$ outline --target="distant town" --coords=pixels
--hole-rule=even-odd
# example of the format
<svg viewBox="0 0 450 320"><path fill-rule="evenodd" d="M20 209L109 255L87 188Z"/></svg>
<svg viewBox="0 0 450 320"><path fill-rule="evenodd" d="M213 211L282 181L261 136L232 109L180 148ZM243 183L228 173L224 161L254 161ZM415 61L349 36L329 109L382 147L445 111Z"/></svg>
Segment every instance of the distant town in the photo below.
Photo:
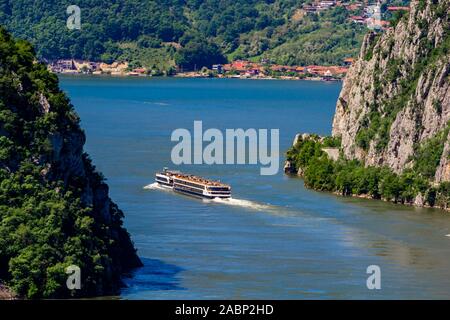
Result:
<svg viewBox="0 0 450 320"><path fill-rule="evenodd" d="M346 74L350 65L355 61L351 56L342 61L342 65L328 66L311 65L307 66L292 66L275 64L265 58L258 62L243 60L237 60L227 64L216 64L208 68L204 67L199 70L191 71L184 71L178 68L166 73L156 75L162 75L180 77L210 77L256 79L280 79L293 80L297 79L312 80L335 81L342 79ZM138 77L143 76L155 76L154 70L144 67L132 68L127 61L119 61L111 63L84 61L73 59L64 59L47 62L50 71L59 74L82 74ZM374 18L374 5L369 5L367 1L358 1L350 3L333 0L316 0L311 3L303 5L301 9L304 14L317 14L334 7L342 7L351 12L360 13L360 15L351 15L348 19L354 23L365 25L379 31L387 30L390 21ZM384 9L388 12L409 11L409 7L397 6L389 6ZM375 10L381 10L378 2Z"/></svg>
<svg viewBox="0 0 450 320"><path fill-rule="evenodd" d="M330 81L342 79L347 72L349 67L353 62L354 58L345 58L340 66L320 66L316 65L304 66L292 66L272 64L268 61L263 61L259 63L243 60L237 60L227 64L215 64L209 69L205 67L198 71L183 72L179 71L175 71L169 76L182 77L202 78L211 77L225 78L262 79L280 79L293 80L297 79ZM115 62L110 64L99 62L82 61L74 59L59 60L49 63L48 67L51 72L59 74L82 74L101 75L122 76L139 77L152 76L151 70L146 68L140 68L130 69L128 62Z"/></svg>

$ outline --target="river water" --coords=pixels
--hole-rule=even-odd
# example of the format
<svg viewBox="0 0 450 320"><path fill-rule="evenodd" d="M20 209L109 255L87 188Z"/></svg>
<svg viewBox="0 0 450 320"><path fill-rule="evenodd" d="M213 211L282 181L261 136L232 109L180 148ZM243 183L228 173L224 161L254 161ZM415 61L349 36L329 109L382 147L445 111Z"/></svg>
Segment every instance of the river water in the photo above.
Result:
<svg viewBox="0 0 450 320"><path fill-rule="evenodd" d="M97 168L106 175L112 198L125 213L125 224L145 265L124 282L128 285L121 293L122 299L377 299L450 298L450 215L440 210L407 207L377 201L342 197L305 189L301 179L285 176L282 171L283 156L297 132L330 133L334 106L342 84L301 81L263 81L228 79L175 79L84 77L61 77L61 86L67 92L80 116L87 135L86 151L91 155ZM170 139L173 130L184 127L192 132L194 120L203 120L203 129L216 128L223 131L231 128L280 129L280 169L277 175L261 176L259 165L185 165L177 167L171 163L171 151L175 144ZM158 189L152 186L154 174L165 166L224 181L233 187L233 200L226 202L200 200ZM381 289L369 290L367 286L367 267L377 265L381 271Z"/></svg>

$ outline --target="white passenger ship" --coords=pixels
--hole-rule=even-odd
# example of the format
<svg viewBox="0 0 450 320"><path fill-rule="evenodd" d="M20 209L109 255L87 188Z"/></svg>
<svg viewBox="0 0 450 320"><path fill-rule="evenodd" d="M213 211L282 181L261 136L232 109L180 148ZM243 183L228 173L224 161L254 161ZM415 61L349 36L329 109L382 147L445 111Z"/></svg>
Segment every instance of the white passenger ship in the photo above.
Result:
<svg viewBox="0 0 450 320"><path fill-rule="evenodd" d="M172 189L173 191L197 197L212 199L215 198L231 198L231 188L230 186L217 181L213 181L192 175L185 174L178 171L172 171L165 167L162 172L156 173L155 180L160 186Z"/></svg>

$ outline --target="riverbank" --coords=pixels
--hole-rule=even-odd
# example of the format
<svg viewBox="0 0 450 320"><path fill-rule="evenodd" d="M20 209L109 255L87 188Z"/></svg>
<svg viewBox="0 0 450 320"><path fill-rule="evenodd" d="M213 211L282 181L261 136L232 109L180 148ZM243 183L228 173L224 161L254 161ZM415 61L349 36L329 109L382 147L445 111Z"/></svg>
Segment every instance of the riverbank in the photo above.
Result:
<svg viewBox="0 0 450 320"><path fill-rule="evenodd" d="M218 64L212 65L209 69L204 67L199 70L191 71L184 71L178 68L172 68L169 70L164 70L150 69L141 67L137 68L133 68L126 62L115 62L111 64L93 62L89 61L67 60L57 60L48 64L48 70L57 74L76 75L80 74L89 75L107 75L121 77L156 77L160 76L188 78L232 78L245 79L272 80L276 79L283 80L335 81L338 81L344 78L353 60L351 59L345 59L342 66L322 66L318 65L300 66L293 66L257 63L244 60L237 60L227 64Z"/></svg>
<svg viewBox="0 0 450 320"><path fill-rule="evenodd" d="M412 207L430 209L436 209L445 211L450 213L450 207L441 207L431 206L427 204L422 203L408 202L396 202L389 199L383 198L377 198L372 196L368 194L343 194L340 192L335 191L330 193L340 197L346 197L376 201L380 201L406 207ZM286 173L290 176L294 178L302 178L304 176L293 173ZM305 186L306 188L317 191L324 192L320 190L316 190Z"/></svg>
<svg viewBox="0 0 450 320"><path fill-rule="evenodd" d="M342 81L342 79L340 78L313 76L297 77L299 76L272 76L258 75L254 76L248 75L212 75L197 73L190 72L188 73L178 73L172 77L185 78L216 78L235 79L239 79L262 80L293 80L320 81L334 82L335 81Z"/></svg>
<svg viewBox="0 0 450 320"><path fill-rule="evenodd" d="M252 80L273 80L296 81L302 80L305 81L328 82L342 82L343 79L336 78L316 77L305 77L301 78L299 77L281 76L279 77L263 76L212 76L199 74L187 73L179 73L175 75L169 76L158 76L146 75L132 76L125 74L94 74L72 73L56 73L57 75L74 76L100 77L123 78L180 78L203 79L229 79Z"/></svg>
<svg viewBox="0 0 450 320"><path fill-rule="evenodd" d="M294 174L303 178L306 187L314 190L331 192L337 195L379 200L410 206L429 208L438 208L448 212L450 208L450 182L434 183L414 166L397 173L386 167L367 166L356 160L348 160L342 156L341 144L340 139L333 137L321 137L317 135L303 134L297 134L291 148L287 151L284 172L288 174Z"/></svg>

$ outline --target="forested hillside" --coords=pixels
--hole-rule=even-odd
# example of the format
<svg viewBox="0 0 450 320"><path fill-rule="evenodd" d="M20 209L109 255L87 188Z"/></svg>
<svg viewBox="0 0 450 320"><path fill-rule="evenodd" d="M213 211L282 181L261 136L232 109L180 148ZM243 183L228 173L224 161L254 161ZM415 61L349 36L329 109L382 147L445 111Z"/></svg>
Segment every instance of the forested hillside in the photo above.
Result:
<svg viewBox="0 0 450 320"><path fill-rule="evenodd" d="M120 59L129 60L133 65L156 66L166 69L176 64L188 69L196 65L207 65L213 62L220 62L226 59L247 58L259 59L265 57L277 63L288 64L340 64L343 58L357 55L365 28L348 20L349 15L362 12L351 12L341 7L336 7L319 14L307 14L301 9L303 4L312 2L308 0L113 0L106 2L98 0L81 0L76 3L81 9L81 30L67 30L66 25L66 8L73 3L68 0L0 0L0 23L15 35L30 41L36 46L38 57L47 59L74 58L109 62Z"/></svg>
<svg viewBox="0 0 450 320"><path fill-rule="evenodd" d="M21 297L32 298L52 298L90 296L116 293L121 287L121 273L141 265L127 231L122 226L123 213L108 197L108 187L102 175L96 171L89 157L83 150L85 135L79 125L79 119L68 99L58 86L58 78L46 70L46 66L37 62L30 44L24 41L16 41L2 28L0 28L0 284L5 284ZM81 271L81 290L69 290L66 286L66 268L71 265L77 265Z"/></svg>

